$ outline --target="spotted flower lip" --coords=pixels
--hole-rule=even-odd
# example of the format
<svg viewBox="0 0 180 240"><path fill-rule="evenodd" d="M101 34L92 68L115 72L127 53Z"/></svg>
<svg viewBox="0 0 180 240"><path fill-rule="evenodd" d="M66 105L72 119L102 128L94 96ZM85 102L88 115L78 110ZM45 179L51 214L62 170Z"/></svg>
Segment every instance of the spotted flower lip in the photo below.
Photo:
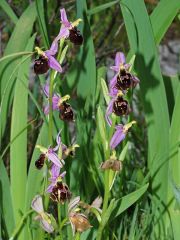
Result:
<svg viewBox="0 0 180 240"><path fill-rule="evenodd" d="M38 58L39 62L35 61L34 68L35 73L38 74L42 74L46 72L48 69L49 68L47 67L51 68L61 73L62 72L62 68L59 62L54 57L58 50L58 42L56 45L56 41L58 40L54 40L49 50L43 51L38 47L35 48L35 49L40 57ZM42 59L46 60L48 65L48 67L47 66L46 65L46 69L42 69ZM39 73L38 72L39 70Z"/></svg>
<svg viewBox="0 0 180 240"><path fill-rule="evenodd" d="M57 136L56 138L56 142L57 144L54 148L50 147L48 149L39 145L36 145L36 148L39 148L42 153L45 154L45 155L48 159L49 160L57 166L57 167L62 168L64 163L64 161L58 157L57 153L55 152L58 151L59 148L61 144L61 139L60 135L61 131L60 131Z"/></svg>
<svg viewBox="0 0 180 240"><path fill-rule="evenodd" d="M132 125L136 123L137 122L133 121L126 124L127 125L118 124L115 128L116 130L114 134L111 139L110 143L110 147L111 149L115 149L125 138L130 127L131 129Z"/></svg>
<svg viewBox="0 0 180 240"><path fill-rule="evenodd" d="M43 205L42 198L40 195L36 195L32 201L31 206L33 210L37 212L38 215L35 218L35 220L39 220L40 222L41 227L46 231L46 232L51 233L54 231L54 227L53 227L51 219L51 215L45 212L44 211Z"/></svg>
<svg viewBox="0 0 180 240"><path fill-rule="evenodd" d="M113 107L114 103L118 97L122 97L123 96L123 92L121 91L117 91L117 93L110 101L107 108L105 116L107 122L110 127L112 124L112 122L109 116L113 113Z"/></svg>

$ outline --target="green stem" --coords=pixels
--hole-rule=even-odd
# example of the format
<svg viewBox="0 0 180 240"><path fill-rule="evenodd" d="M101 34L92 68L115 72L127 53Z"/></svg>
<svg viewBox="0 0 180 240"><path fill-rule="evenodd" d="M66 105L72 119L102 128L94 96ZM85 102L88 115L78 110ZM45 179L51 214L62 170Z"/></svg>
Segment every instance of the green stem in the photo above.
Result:
<svg viewBox="0 0 180 240"><path fill-rule="evenodd" d="M101 221L98 231L97 236L97 240L101 240L102 239L102 235L104 227L102 220L103 219L105 214L108 207L108 203L110 191L109 186L110 188L109 183L109 175L110 171L109 169L105 171L104 184L105 191L104 192L103 208L102 211ZM112 121L112 125L110 129L109 138L109 143L111 138L112 137L116 121L116 117L114 116L113 115ZM110 158L110 148L108 148L105 152L105 156L106 160Z"/></svg>
<svg viewBox="0 0 180 240"><path fill-rule="evenodd" d="M74 240L80 240L80 232L76 232Z"/></svg>
<svg viewBox="0 0 180 240"><path fill-rule="evenodd" d="M54 80L56 76L56 71L54 70L52 70L50 75L50 79L49 96L49 133L48 131L49 139L49 144L52 145L53 143L53 117L52 100L53 94ZM60 46L57 58L57 61L60 61L63 47L64 43L64 39L63 38L60 42Z"/></svg>
<svg viewBox="0 0 180 240"><path fill-rule="evenodd" d="M49 95L49 144L52 145L53 143L53 116L52 101L53 93L54 77L55 72L56 71L52 70L50 76L50 80Z"/></svg>
<svg viewBox="0 0 180 240"><path fill-rule="evenodd" d="M9 240L14 240L16 236L17 236L24 224L27 218L33 211L34 210L30 210L25 214L24 215L19 223L12 234L12 235Z"/></svg>
<svg viewBox="0 0 180 240"><path fill-rule="evenodd" d="M58 226L59 230L59 239L62 240L62 236L61 223L61 206L59 202L57 206L58 208L58 224L59 228Z"/></svg>

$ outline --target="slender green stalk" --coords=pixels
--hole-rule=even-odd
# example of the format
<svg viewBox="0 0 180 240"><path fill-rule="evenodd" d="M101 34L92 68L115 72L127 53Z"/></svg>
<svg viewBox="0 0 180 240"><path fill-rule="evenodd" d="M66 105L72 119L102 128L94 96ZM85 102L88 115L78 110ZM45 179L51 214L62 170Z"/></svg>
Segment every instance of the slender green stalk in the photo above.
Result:
<svg viewBox="0 0 180 240"><path fill-rule="evenodd" d="M80 240L80 232L76 232L74 239L75 240Z"/></svg>
<svg viewBox="0 0 180 240"><path fill-rule="evenodd" d="M58 212L58 221L59 235L59 239L62 240L62 236L61 225L61 207L60 203L57 204Z"/></svg>
<svg viewBox="0 0 180 240"><path fill-rule="evenodd" d="M109 169L105 171L104 184L105 192L104 190L104 195L103 206L101 220L102 218L103 219L105 214L108 207L108 203L110 191L109 186L109 175L110 171ZM110 129L109 136L109 143L111 138L112 137L116 121L116 117L114 116L113 115L112 121L112 125ZM97 240L101 240L102 236L103 229L104 227L102 223L102 220L101 221L98 231L97 236ZM105 154L105 158L108 159L110 158L110 148L108 148L107 150L106 148Z"/></svg>
<svg viewBox="0 0 180 240"><path fill-rule="evenodd" d="M17 236L24 224L27 218L33 211L34 210L29 210L22 218L20 222L15 229L12 235L9 240L14 240L16 236Z"/></svg>
<svg viewBox="0 0 180 240"><path fill-rule="evenodd" d="M48 131L49 139L49 144L52 145L53 143L53 116L52 101L53 93L54 77L55 72L56 71L52 70L50 76L50 81L49 96L49 133Z"/></svg>

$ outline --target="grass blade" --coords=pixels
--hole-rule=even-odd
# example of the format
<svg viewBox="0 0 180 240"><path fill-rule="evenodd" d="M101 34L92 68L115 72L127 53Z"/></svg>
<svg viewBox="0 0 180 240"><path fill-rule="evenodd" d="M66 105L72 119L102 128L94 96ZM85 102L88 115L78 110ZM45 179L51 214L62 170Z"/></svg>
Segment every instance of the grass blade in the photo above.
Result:
<svg viewBox="0 0 180 240"><path fill-rule="evenodd" d="M144 2L139 0L135 1L127 0L123 0L121 7L125 23L130 44L132 49L136 54L135 65L141 82L140 84L143 100L146 116L146 120L148 127L148 163L152 173L152 182L153 194L157 196L166 205L167 201L168 169L168 162L164 159L168 159L169 137L169 122L168 109L164 86L158 59L156 45L155 45L153 32ZM166 228L169 223L165 222ZM163 128L163 132L159 130Z"/></svg>
<svg viewBox="0 0 180 240"><path fill-rule="evenodd" d="M25 130L13 141L10 147L10 155L11 159L10 164L11 183L11 188L13 205L15 220L16 224L20 222L21 217L20 212L24 212L26 184L27 174L27 130ZM15 86L14 97L12 113L11 128L11 142L15 138L22 129L22 128L26 128L27 123L28 105L28 91L24 89L24 85L28 86L28 80L25 75L29 75L30 65L30 59L23 63L20 68L17 77L16 85ZM29 41L27 46L27 50L31 51L33 48L35 38L35 34ZM23 86L22 81L24 84Z"/></svg>
<svg viewBox="0 0 180 240"><path fill-rule="evenodd" d="M158 5L154 10L152 13L150 18L152 26L153 26L153 30L155 38L155 40L157 44L160 43L160 42L170 25L177 14L180 8L180 1L176 0L168 1L170 0L161 0Z"/></svg>
<svg viewBox="0 0 180 240"><path fill-rule="evenodd" d="M46 25L47 26L45 21L44 8L44 1L39 1L37 0L35 1L36 7L38 20L41 33L41 35L42 35L46 50L47 49L49 48L49 42L47 29Z"/></svg>
<svg viewBox="0 0 180 240"><path fill-rule="evenodd" d="M15 225L14 216L13 211L11 194L10 189L10 184L6 168L5 167L2 159L0 159L0 205L2 216L4 223L8 236L10 236L11 235Z"/></svg>
<svg viewBox="0 0 180 240"><path fill-rule="evenodd" d="M18 21L9 41L6 47L5 51L4 56L15 53L24 51L31 33L34 22L36 18L36 12L35 5L31 4L25 11L22 15ZM6 97L5 95L4 103L2 107L0 117L1 117L0 126L0 139L1 139L5 129L6 121L8 112L12 101L13 95L13 83L16 76L14 76L11 82L7 84L7 79L9 78L9 74L13 72L14 69L18 63L18 60L7 59L1 63L0 70L0 102L5 89L7 88ZM23 30L23 35L22 32L22 28Z"/></svg>
<svg viewBox="0 0 180 240"><path fill-rule="evenodd" d="M0 3L0 5L2 8L14 23L15 25L18 21L18 18L10 6L7 2L6 0L1 0Z"/></svg>
<svg viewBox="0 0 180 240"><path fill-rule="evenodd" d="M118 0L114 0L116 1L112 1L101 5L89 10L88 9L88 13L87 11L88 15L92 15L100 12L107 9L108 8L112 7L114 5L120 1Z"/></svg>
<svg viewBox="0 0 180 240"><path fill-rule="evenodd" d="M177 92L175 104L173 113L171 126L170 131L170 149L174 149L175 146L175 152L170 157L170 180L171 184L169 186L169 201L171 201L170 209L170 213L172 222L172 225L174 237L175 240L178 240L180 235L179 221L180 217L179 215L180 207L178 203L178 199L175 199L175 194L173 191L173 185L177 186L178 189L180 185L180 155L179 144L178 144L180 140L180 123L179 125L180 119L180 113L179 109L180 103L180 83Z"/></svg>

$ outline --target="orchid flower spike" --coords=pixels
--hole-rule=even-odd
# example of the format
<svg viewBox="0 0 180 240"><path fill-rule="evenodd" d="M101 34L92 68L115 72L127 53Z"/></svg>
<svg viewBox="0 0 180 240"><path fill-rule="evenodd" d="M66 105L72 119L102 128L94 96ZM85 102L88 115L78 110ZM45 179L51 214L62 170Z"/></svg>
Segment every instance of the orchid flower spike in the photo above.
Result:
<svg viewBox="0 0 180 240"><path fill-rule="evenodd" d="M117 145L119 145L121 141L123 141L125 138L128 132L129 128L131 128L133 124L137 123L134 121L132 121L125 125L120 124L115 127L116 130L114 134L111 139L110 143L110 147L111 149L115 149Z"/></svg>
<svg viewBox="0 0 180 240"><path fill-rule="evenodd" d="M130 73L129 70L131 65L127 63L126 62L124 54L121 52L117 52L116 54L115 61L115 65L110 68L116 72L116 73L114 77L110 80L110 85L109 83L110 89L110 94L111 96L115 96L117 94L118 90L125 91L129 89L131 87L135 87L140 81L137 77Z"/></svg>
<svg viewBox="0 0 180 240"><path fill-rule="evenodd" d="M35 220L39 220L41 226L46 232L51 233L55 230L54 229L52 218L54 220L52 216L52 215L49 214L45 212L44 211L43 205L42 198L40 195L36 195L32 201L31 206L34 211L37 212L38 215L35 218Z"/></svg>
<svg viewBox="0 0 180 240"><path fill-rule="evenodd" d="M50 68L51 68L61 73L62 72L62 68L59 62L55 59L54 55L56 54L58 49L57 45L53 42L49 50L45 51L45 52L43 51L38 47L35 48L39 56L39 58L35 60L34 67L34 71L38 76L38 74L42 74L46 73L49 69Z"/></svg>
<svg viewBox="0 0 180 240"><path fill-rule="evenodd" d="M38 145L36 145L36 148L39 148L42 153L41 155L44 154L42 155L57 166L57 167L62 168L64 164L64 162L61 158L60 160L58 156L56 152L56 150L57 152L61 144L61 139L60 134L61 130L56 137L56 142L57 144L54 148L50 147L48 149L42 146Z"/></svg>
<svg viewBox="0 0 180 240"><path fill-rule="evenodd" d="M83 42L83 38L80 32L77 28L77 27L82 20L83 19L78 19L74 22L73 23L68 20L65 9L63 8L64 9L60 9L61 21L62 25L58 37L57 35L57 39L61 39L62 38L67 39L68 37L70 41L76 45L81 45Z"/></svg>

